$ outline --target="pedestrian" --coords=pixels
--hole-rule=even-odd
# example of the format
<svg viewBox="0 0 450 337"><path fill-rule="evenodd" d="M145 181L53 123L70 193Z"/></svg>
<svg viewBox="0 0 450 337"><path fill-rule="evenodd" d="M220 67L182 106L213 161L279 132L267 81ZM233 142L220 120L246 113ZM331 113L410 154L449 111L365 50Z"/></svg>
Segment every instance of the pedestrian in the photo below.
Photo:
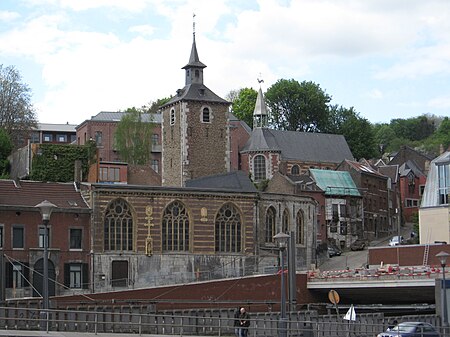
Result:
<svg viewBox="0 0 450 337"><path fill-rule="evenodd" d="M240 336L238 337L247 337L248 333L248 328L250 325L250 317L248 313L244 307L243 306L240 310L240 317L239 315L240 323Z"/></svg>
<svg viewBox="0 0 450 337"><path fill-rule="evenodd" d="M234 317L234 329L235 335L236 337L240 337L240 307L239 307L235 310Z"/></svg>

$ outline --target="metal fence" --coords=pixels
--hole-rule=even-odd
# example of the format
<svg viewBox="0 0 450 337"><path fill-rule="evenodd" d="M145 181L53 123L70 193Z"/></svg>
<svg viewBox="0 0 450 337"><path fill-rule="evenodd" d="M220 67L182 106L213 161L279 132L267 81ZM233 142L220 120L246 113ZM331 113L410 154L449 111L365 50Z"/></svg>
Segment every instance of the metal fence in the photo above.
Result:
<svg viewBox="0 0 450 337"><path fill-rule="evenodd" d="M234 336L234 311L229 309L164 311L160 313L148 312L148 306L123 306L121 307L98 307L81 310L51 310L45 311L39 308L0 307L0 329L6 331L11 335L18 334L11 332L24 330L57 331L100 334L105 333L129 333L143 335L206 336ZM382 313L368 314L358 314L356 321L346 321L335 315L319 315L314 310L288 313L287 330L287 337L346 337L352 336L365 337L373 337L385 330L394 319L399 322L406 321L419 321L432 323L440 332L441 336L450 336L448 332L440 328L440 319L434 315L406 316L385 318ZM266 312L264 313L251 313L251 324L249 330L249 337L268 337L277 336L279 332L279 312Z"/></svg>

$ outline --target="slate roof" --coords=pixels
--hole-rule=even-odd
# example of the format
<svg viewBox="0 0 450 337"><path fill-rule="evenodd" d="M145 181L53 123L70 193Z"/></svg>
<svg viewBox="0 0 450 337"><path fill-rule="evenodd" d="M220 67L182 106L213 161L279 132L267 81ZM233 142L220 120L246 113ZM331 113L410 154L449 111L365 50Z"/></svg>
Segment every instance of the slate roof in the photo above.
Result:
<svg viewBox="0 0 450 337"><path fill-rule="evenodd" d="M382 174L390 178L393 184L398 182L399 170L399 169L398 165L383 165L385 166L380 166L378 167L378 171Z"/></svg>
<svg viewBox="0 0 450 337"><path fill-rule="evenodd" d="M74 183L60 183L46 182L24 181L16 182L13 180L0 180L0 207L4 206L25 207L33 207L46 199L57 206L57 207L66 209L89 210L88 206L82 197L80 192L76 190Z"/></svg>
<svg viewBox="0 0 450 337"><path fill-rule="evenodd" d="M425 176L425 175L421 170L413 161L409 160L408 160L400 166L399 169L400 176L402 177L406 176L412 171L416 177Z"/></svg>
<svg viewBox="0 0 450 337"><path fill-rule="evenodd" d="M228 173L203 177L195 179L188 180L186 183L186 187L194 188L221 189L229 191L244 192L257 192L257 190L252 182L248 176L248 174L242 171L234 171Z"/></svg>
<svg viewBox="0 0 450 337"><path fill-rule="evenodd" d="M345 171L320 170L318 169L309 169L310 172L318 187L324 191L326 195L333 195L356 196L361 196L349 172Z"/></svg>
<svg viewBox="0 0 450 337"><path fill-rule="evenodd" d="M217 95L203 84L201 83L192 83L187 85L182 89L177 90L177 94L170 99L167 103L160 107L165 107L175 103L179 101L201 101L206 102L227 104L231 104L231 103L222 98Z"/></svg>
<svg viewBox="0 0 450 337"><path fill-rule="evenodd" d="M331 134L319 133L312 133L292 131L276 130L265 128L257 128L253 130L250 138L241 151L241 153L257 151L279 151L283 160L299 160L313 162L326 162L339 163L346 159L354 160L344 136Z"/></svg>
<svg viewBox="0 0 450 337"><path fill-rule="evenodd" d="M346 163L351 167L357 171L363 173L367 173L382 177L387 178L383 174L374 169L373 167L368 164L365 164L349 160L345 160Z"/></svg>
<svg viewBox="0 0 450 337"><path fill-rule="evenodd" d="M422 197L421 204L420 208L443 206L448 207L448 205L439 205L439 196L438 189L439 185L438 178L438 171L437 164L445 164L450 165L450 150L442 154L433 160L431 161L426 183Z"/></svg>
<svg viewBox="0 0 450 337"><path fill-rule="evenodd" d="M76 132L75 127L76 129L76 125L72 124L61 124L41 123L37 123L37 128L34 130L43 131L62 132L71 132L75 133Z"/></svg>

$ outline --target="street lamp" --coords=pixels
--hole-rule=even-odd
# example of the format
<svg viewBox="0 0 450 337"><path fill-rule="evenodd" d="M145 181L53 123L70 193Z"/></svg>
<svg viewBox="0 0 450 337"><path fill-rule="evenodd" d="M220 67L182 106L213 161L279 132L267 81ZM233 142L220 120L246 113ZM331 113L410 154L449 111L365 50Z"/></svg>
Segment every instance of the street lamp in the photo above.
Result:
<svg viewBox="0 0 450 337"><path fill-rule="evenodd" d="M284 264L284 257L287 246L290 236L287 234L280 232L273 237L276 242L278 243L279 247L281 263L281 304L280 313L279 332L278 330L279 337L287 337L287 329L286 306L286 294L285 287Z"/></svg>
<svg viewBox="0 0 450 337"><path fill-rule="evenodd" d="M48 319L49 300L48 275L48 247L49 241L48 230L48 226L51 214L54 208L58 207L50 202L45 200L35 206L37 208L39 208L44 226L44 238L43 243L44 247L43 260L43 295L42 293L43 301L43 308L46 313Z"/></svg>
<svg viewBox="0 0 450 337"><path fill-rule="evenodd" d="M445 274L446 259L450 256L447 252L441 251L441 252L436 255L436 256L439 260L440 261L443 272L443 281L442 285L443 289L443 297L442 304L443 310L442 308L443 315L442 313L443 319L443 324L446 328L448 326L447 307L446 285Z"/></svg>

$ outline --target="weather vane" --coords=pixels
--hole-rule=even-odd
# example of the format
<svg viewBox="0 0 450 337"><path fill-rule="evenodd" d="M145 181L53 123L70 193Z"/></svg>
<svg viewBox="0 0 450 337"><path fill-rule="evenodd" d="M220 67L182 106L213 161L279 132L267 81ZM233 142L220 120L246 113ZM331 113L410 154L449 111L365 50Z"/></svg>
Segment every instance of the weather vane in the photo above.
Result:
<svg viewBox="0 0 450 337"><path fill-rule="evenodd" d="M264 82L264 80L262 78L262 74L260 73L258 78L257 79L258 83L260 84Z"/></svg>

